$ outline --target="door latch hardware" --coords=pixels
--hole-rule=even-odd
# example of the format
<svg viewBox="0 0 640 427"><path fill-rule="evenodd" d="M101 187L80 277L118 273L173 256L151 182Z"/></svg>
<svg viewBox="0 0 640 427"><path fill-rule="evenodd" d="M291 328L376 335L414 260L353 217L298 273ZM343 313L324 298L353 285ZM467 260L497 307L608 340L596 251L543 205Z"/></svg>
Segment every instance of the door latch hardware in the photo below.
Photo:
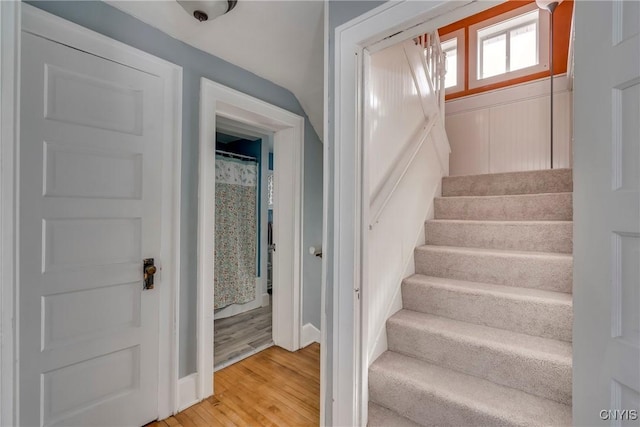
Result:
<svg viewBox="0 0 640 427"><path fill-rule="evenodd" d="M144 290L154 289L154 276L157 270L154 264L154 258L143 259L143 264L144 286Z"/></svg>

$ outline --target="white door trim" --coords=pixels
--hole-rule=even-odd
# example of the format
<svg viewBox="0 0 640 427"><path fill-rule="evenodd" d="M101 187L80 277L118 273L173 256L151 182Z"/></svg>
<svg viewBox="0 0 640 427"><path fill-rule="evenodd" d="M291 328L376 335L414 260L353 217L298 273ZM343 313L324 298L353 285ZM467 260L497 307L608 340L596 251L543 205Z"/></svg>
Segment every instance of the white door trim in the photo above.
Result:
<svg viewBox="0 0 640 427"><path fill-rule="evenodd" d="M404 0L395 2L388 2L336 28L335 32L334 73L335 77L333 90L334 98L334 171L333 200L334 236L332 260L333 270L327 280L333 283L333 366L332 373L333 395L332 424L337 425L365 425L367 421L367 400L366 381L368 366L366 334L362 333L362 327L366 325L362 303L367 297L367 284L363 277L366 266L366 236L368 221L364 216L368 210L363 205L363 186L368 165L363 164L362 110L363 53L368 47L377 50L430 31L494 6L500 2L469 0L458 2L420 2ZM355 298L359 291L362 298Z"/></svg>
<svg viewBox="0 0 640 427"><path fill-rule="evenodd" d="M323 27L324 40L323 53L323 75L324 73L323 85L324 89L323 94L323 132L325 144L323 142L323 181L322 246L325 250L325 254L321 259L322 266L321 275L321 327L320 370L320 426L326 426L327 398L327 375L331 375L328 369L328 356L326 343L327 341L327 317L326 313L327 287L327 272L328 267L327 263L328 255L326 251L328 247L329 199L329 186L330 182L329 169L330 160L327 140L329 136L329 58L329 0L324 0L324 10L323 14L324 18Z"/></svg>
<svg viewBox="0 0 640 427"><path fill-rule="evenodd" d="M18 395L16 377L17 370L15 321L16 315L16 300L17 292L16 283L17 247L15 239L18 219L16 212L17 184L17 168L16 155L19 138L19 98L20 76L19 68L20 60L21 2L3 1L0 5L0 91L1 95L0 112L0 276L1 283L0 297L0 425L17 425L16 399Z"/></svg>
<svg viewBox="0 0 640 427"><path fill-rule="evenodd" d="M177 410L178 350L177 332L180 258L180 197L182 137L182 67L176 65L26 4L12 1L2 3L2 142L0 156L2 160L2 227L1 231L2 249L2 336L2 425L19 425L17 406L18 368L19 356L15 345L19 329L16 298L20 284L15 274L17 261L19 207L16 202L19 192L17 152L19 109L19 52L21 31L28 32L45 38L160 77L164 84L164 135L168 135L163 145L163 188L170 192L170 197L163 198L163 229L171 232L163 234L161 256L163 274L170 279L163 282L168 285L160 289L158 400L158 415L162 420ZM9 98L5 101L5 88Z"/></svg>
<svg viewBox="0 0 640 427"><path fill-rule="evenodd" d="M274 232L277 237L274 264L281 267L273 271L281 277L273 277L281 291L273 294L273 336L275 344L291 351L297 350L300 346L302 281L302 242L303 218L302 214L304 149L304 119L300 116L202 77L200 99L200 116L198 236L197 366L198 382L198 399L201 400L213 395L213 304L214 270L213 257L215 245L214 237L215 175L215 146L216 114L270 132L274 132L274 183L276 190L274 194ZM285 226L284 214L290 215L291 221Z"/></svg>

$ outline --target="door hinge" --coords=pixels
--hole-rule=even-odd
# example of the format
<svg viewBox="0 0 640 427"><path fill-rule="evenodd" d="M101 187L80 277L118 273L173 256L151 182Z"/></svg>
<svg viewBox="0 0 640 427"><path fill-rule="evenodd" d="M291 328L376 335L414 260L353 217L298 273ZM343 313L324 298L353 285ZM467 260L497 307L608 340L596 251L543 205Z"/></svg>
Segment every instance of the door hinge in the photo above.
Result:
<svg viewBox="0 0 640 427"><path fill-rule="evenodd" d="M354 288L354 291L356 295L357 300L360 300L360 288L356 288L355 290Z"/></svg>

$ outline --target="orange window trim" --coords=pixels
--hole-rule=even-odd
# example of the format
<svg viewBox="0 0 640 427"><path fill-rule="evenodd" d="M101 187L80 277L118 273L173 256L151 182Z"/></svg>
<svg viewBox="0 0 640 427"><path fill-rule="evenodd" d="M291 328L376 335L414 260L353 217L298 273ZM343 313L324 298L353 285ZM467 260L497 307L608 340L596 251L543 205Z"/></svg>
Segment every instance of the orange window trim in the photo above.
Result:
<svg viewBox="0 0 640 427"><path fill-rule="evenodd" d="M509 0L490 9L443 27L438 30L440 37L460 29L465 28L465 47L464 58L465 62L464 81L464 90L444 96L446 100L454 99L523 83L550 76L549 71L534 73L526 76L471 89L469 89L469 53L470 49L469 42L469 26L476 24L531 3L533 0ZM553 48L554 74L566 74L573 8L573 0L566 0L554 11L554 44Z"/></svg>

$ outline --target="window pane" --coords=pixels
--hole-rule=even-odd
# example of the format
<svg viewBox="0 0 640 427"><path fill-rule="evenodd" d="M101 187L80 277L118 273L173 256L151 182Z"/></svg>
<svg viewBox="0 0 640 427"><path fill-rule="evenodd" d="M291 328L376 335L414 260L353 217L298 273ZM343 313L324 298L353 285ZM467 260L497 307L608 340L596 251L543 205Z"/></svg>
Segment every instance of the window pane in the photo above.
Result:
<svg viewBox="0 0 640 427"><path fill-rule="evenodd" d="M531 23L529 24L510 31L510 71L517 70L538 64L537 43L537 27L536 23Z"/></svg>
<svg viewBox="0 0 640 427"><path fill-rule="evenodd" d="M506 72L506 34L503 33L486 39L481 41L481 49L482 65L479 71L479 79L491 77Z"/></svg>
<svg viewBox="0 0 640 427"><path fill-rule="evenodd" d="M445 84L445 88L453 87L457 85L457 50L456 48L445 51L446 57L446 67Z"/></svg>

